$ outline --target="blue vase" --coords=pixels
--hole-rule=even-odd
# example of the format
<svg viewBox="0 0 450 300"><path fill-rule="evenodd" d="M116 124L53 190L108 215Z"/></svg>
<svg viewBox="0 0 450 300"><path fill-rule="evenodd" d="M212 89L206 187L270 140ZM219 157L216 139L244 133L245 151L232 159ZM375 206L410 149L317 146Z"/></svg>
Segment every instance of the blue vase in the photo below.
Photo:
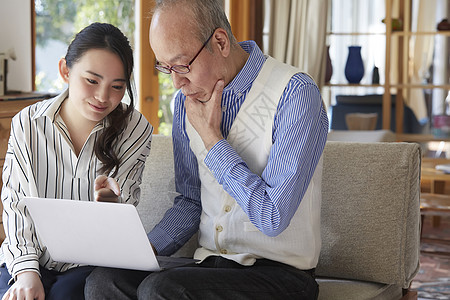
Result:
<svg viewBox="0 0 450 300"><path fill-rule="evenodd" d="M364 75L364 67L361 55L361 46L348 46L349 52L347 60L345 67L345 75L349 83L353 83L356 84L360 82Z"/></svg>

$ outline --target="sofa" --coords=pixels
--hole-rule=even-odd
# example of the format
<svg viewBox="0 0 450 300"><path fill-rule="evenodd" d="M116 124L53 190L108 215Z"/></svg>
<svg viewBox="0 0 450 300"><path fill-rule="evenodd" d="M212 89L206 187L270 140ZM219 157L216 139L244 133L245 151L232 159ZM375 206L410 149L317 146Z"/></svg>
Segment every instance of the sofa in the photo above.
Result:
<svg viewBox="0 0 450 300"><path fill-rule="evenodd" d="M419 269L420 212L419 204L420 168L421 157L420 146L412 143L353 143L328 141L324 151L324 159L321 220L322 247L316 274L319 285L319 299L331 300L336 299L354 300L375 299L417 299L417 293L408 289L412 280ZM137 209L147 232L161 219L167 209L172 205L173 199L176 195L174 184L172 142L170 137L153 135L151 154L147 160L141 187L141 201ZM173 256L191 257L197 245L197 237L195 236Z"/></svg>

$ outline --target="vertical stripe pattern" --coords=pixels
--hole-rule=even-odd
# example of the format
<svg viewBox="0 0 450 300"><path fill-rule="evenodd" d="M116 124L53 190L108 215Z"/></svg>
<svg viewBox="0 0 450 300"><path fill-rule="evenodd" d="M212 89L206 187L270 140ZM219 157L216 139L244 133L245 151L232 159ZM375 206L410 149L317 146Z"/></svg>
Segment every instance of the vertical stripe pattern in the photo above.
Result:
<svg viewBox="0 0 450 300"><path fill-rule="evenodd" d="M273 144L268 164L261 177L251 173L245 163L226 141L229 131L246 96L266 59L262 52L253 41L247 41L239 44L250 55L244 67L224 89L222 97L222 119L221 130L225 139L217 143L207 154L205 162L217 180L246 212L253 224L266 235L275 236L281 233L288 225L308 187L310 181L325 145L328 128L328 118L322 103L319 88L308 75L300 73L293 76L286 87L277 107L273 128ZM180 194L173 208L168 211L163 219L148 236L159 253L169 254L183 244L184 239L197 231L199 222L197 218L201 213L200 183L197 160L190 148L189 139L186 132L185 121L186 117L184 103L185 96L180 91L175 98L173 133L176 189Z"/></svg>

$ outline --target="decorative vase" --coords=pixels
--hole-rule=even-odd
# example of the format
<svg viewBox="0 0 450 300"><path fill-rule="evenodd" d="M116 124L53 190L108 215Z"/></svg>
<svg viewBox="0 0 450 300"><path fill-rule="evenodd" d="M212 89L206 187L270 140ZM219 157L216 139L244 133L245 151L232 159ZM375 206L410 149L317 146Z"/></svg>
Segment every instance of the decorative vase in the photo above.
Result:
<svg viewBox="0 0 450 300"><path fill-rule="evenodd" d="M330 56L329 51L330 46L327 46L326 51L326 66L325 79L325 83L329 83L331 79L333 72L333 68Z"/></svg>
<svg viewBox="0 0 450 300"><path fill-rule="evenodd" d="M372 84L379 84L380 82L379 71L378 67L374 66L372 74Z"/></svg>
<svg viewBox="0 0 450 300"><path fill-rule="evenodd" d="M349 83L353 83L355 84L359 83L364 75L364 67L361 55L361 46L348 46L349 52L347 60L345 67L345 75Z"/></svg>

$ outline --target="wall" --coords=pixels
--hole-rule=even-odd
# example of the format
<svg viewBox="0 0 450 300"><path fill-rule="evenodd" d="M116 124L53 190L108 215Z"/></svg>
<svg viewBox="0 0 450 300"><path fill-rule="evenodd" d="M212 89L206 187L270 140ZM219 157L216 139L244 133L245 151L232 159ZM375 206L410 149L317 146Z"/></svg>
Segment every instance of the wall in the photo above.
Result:
<svg viewBox="0 0 450 300"><path fill-rule="evenodd" d="M0 0L0 52L4 52L13 47L18 58L14 61L9 58L8 63L9 70L7 80L8 90L14 90L28 92L32 90L32 49L31 16L31 4L30 0Z"/></svg>

